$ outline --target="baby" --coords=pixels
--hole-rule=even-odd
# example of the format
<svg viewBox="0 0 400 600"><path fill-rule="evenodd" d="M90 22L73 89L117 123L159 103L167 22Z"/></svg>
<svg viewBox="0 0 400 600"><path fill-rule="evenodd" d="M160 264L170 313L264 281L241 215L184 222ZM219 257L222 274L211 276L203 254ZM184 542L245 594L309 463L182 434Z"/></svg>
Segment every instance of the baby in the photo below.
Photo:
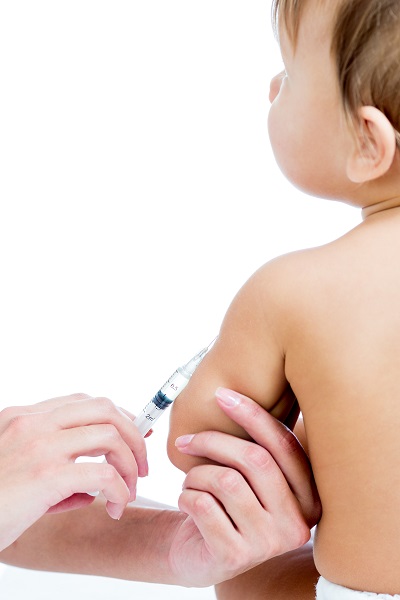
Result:
<svg viewBox="0 0 400 600"><path fill-rule="evenodd" d="M271 81L269 135L276 159L283 173L299 188L312 195L343 201L362 209L363 222L343 237L325 246L293 253L273 260L256 272L237 294L228 311L215 344L172 409L168 452L173 463L186 472L197 460L176 450L174 440L183 433L217 429L244 436L243 432L223 415L213 398L217 386L234 389L250 397L283 421L298 401L304 420L309 453L323 509L315 540L314 557L319 574L318 598L359 598L357 590L390 595L400 594L400 469L400 71L400 0L273 0L273 13L285 69Z"/></svg>

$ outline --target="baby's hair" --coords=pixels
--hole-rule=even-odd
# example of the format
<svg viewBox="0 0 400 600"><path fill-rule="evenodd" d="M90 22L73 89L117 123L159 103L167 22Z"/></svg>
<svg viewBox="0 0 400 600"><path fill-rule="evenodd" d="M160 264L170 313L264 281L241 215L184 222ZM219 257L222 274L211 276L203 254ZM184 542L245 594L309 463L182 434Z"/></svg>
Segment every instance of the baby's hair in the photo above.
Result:
<svg viewBox="0 0 400 600"><path fill-rule="evenodd" d="M333 20L331 50L336 65L339 88L345 113L355 131L361 133L358 111L361 106L374 106L384 113L394 128L398 149L400 146L400 0L337 0ZM305 6L310 0L272 0L272 20L276 32L281 18L292 44L296 45L301 16ZM311 0L320 5L324 3L332 7L331 0Z"/></svg>

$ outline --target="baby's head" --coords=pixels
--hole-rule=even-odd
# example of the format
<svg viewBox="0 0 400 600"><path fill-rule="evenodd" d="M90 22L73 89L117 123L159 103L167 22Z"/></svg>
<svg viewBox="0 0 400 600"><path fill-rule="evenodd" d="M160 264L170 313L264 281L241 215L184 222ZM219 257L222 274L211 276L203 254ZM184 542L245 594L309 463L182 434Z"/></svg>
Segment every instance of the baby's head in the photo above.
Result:
<svg viewBox="0 0 400 600"><path fill-rule="evenodd" d="M292 73L293 85L289 91L297 94L301 82L294 79L304 75L306 84L314 84L314 90L321 102L315 102L308 91L307 99L312 101L312 110L321 108L327 119L341 113L341 119L334 118L334 130L328 126L330 135L341 136L340 126L346 126L360 152L358 163L347 165L347 174L353 182L364 183L366 174L360 168L362 160L367 169L370 157L384 159L379 168L369 173L369 180L377 179L387 172L400 145L400 0L273 0L272 7L273 21L280 40L289 85ZM274 107L271 107L272 141L274 143ZM386 156L382 157L379 153L382 142L386 148ZM331 197L330 192L319 194L318 185L315 194ZM300 94L300 108L306 108ZM335 107L326 96L327 91L330 95ZM332 188L332 198L338 192ZM315 71L316 77L312 78L311 70ZM348 193L344 188L342 198ZM281 92L278 79L277 91ZM325 143L329 141L322 133ZM324 66L329 73L323 73ZM318 125L314 118L314 125Z"/></svg>

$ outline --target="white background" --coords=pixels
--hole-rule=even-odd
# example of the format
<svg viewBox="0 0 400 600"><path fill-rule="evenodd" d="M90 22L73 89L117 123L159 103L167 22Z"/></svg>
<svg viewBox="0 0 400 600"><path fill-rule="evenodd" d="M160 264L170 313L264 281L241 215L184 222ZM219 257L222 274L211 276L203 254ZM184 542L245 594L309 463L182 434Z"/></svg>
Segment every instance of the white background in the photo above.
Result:
<svg viewBox="0 0 400 600"><path fill-rule="evenodd" d="M281 68L279 52L270 27L270 3L259 0L220 0L40 1L6 0L0 4L0 264L1 283L0 342L0 405L26 404L77 391L106 396L137 413L176 368L213 339L233 295L257 267L278 254L331 241L361 220L357 210L339 204L306 197L287 183L274 164L267 133L269 79ZM165 415L149 441L150 477L139 485L139 494L176 505L182 478L165 457L165 439L169 420Z"/></svg>

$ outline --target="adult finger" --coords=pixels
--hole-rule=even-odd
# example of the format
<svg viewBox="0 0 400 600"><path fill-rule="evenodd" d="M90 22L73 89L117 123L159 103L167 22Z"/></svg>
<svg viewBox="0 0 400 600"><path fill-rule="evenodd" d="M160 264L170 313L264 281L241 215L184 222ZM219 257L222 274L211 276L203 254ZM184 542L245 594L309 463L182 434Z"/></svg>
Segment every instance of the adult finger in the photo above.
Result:
<svg viewBox="0 0 400 600"><path fill-rule="evenodd" d="M235 522L239 522L241 514L245 514L245 523L252 526L252 519L258 520L257 503L253 501L258 499L259 507L276 516L281 513L284 506L283 517L299 510L299 505L288 483L281 470L269 452L257 444L217 432L201 432L193 437L184 452L202 456L231 468L219 472L220 478L216 476L214 481L207 478L209 471L205 468L195 467L189 472L185 481L202 489L208 489L215 493L224 505ZM198 477L200 472L203 477L203 481L194 484L193 480ZM235 509L240 506L239 511ZM252 505L251 511L248 509Z"/></svg>
<svg viewBox="0 0 400 600"><path fill-rule="evenodd" d="M0 412L0 436L12 420L22 416L42 413L51 411L58 407L75 402L80 402L93 397L83 393L78 393L65 396L57 397L34 404L30 405L23 405L7 407Z"/></svg>
<svg viewBox="0 0 400 600"><path fill-rule="evenodd" d="M220 557L227 552L227 548L231 551L238 542L239 533L235 529L228 515L221 505L213 495L209 493L193 489L184 489L179 498L178 505L180 511L185 513L191 517L203 538L213 548L213 553Z"/></svg>
<svg viewBox="0 0 400 600"><path fill-rule="evenodd" d="M66 404L70 404L76 402L80 402L94 397L85 393L75 393L67 395L63 396L60 396L49 399L30 405L16 407L26 413L45 412Z"/></svg>
<svg viewBox="0 0 400 600"><path fill-rule="evenodd" d="M90 495L83 493L76 493L55 505L50 508L47 512L49 514L56 514L85 507L89 505L94 502L95 496Z"/></svg>
<svg viewBox="0 0 400 600"><path fill-rule="evenodd" d="M216 398L219 405L226 414L244 428L257 443L268 450L280 468L293 491L302 506L307 522L312 526L317 523L321 515L321 504L309 460L297 438L285 425L273 417L269 413L248 397L226 388L219 388L216 392Z"/></svg>
<svg viewBox="0 0 400 600"><path fill-rule="evenodd" d="M232 391L219 388L216 394L218 403L226 414L245 429L259 446L267 450L280 469L302 508L304 515L311 528L319 520L321 513L321 505L309 461L301 445L291 431L253 401L242 395ZM207 438L201 437L198 445L196 439L201 434L197 434L193 438L185 436L177 439L177 447L184 453L200 456L241 469L241 456L248 442L234 438L226 439L214 437L208 431ZM257 490L262 483L262 479L256 474L256 479L253 483ZM255 450L248 450L254 455L252 460L264 460L261 453L257 458ZM189 443L184 442L189 439Z"/></svg>
<svg viewBox="0 0 400 600"><path fill-rule="evenodd" d="M107 500L106 507L108 513L112 518L116 519L120 518L130 498L130 493L126 484L114 467L106 462L102 463L71 463L58 470L53 479L52 489L54 501L49 503L49 507L57 504L62 500L71 496L76 493L83 493L90 494L97 491L101 491Z"/></svg>
<svg viewBox="0 0 400 600"><path fill-rule="evenodd" d="M99 424L63 430L54 434L54 442L49 444L54 452L56 448L60 448L65 458L74 461L79 457L84 456L100 456L104 455L108 463L114 467L124 480L130 491L131 495L130 500L134 500L136 496L136 486L138 474L138 468L133 454L120 435L118 430L112 425Z"/></svg>
<svg viewBox="0 0 400 600"><path fill-rule="evenodd" d="M148 468L146 447L143 438L133 423L130 417L117 407L107 398L88 398L71 404L66 404L59 406L52 411L51 421L61 429L69 429L93 424L100 424L104 423L112 425L116 428L125 442L134 454L138 467L138 474L140 477L148 475Z"/></svg>
<svg viewBox="0 0 400 600"><path fill-rule="evenodd" d="M188 490L197 492L197 501L200 505L200 514L213 518L217 518L224 537L219 540L221 553L224 549L233 552L235 543L242 553L250 548L252 561L259 562L301 546L309 539L310 535L297 501L286 485L287 492L284 496L271 484L269 492L270 505L273 509L263 507L253 493L247 481L234 469L213 465L201 465L193 468L186 477L184 485L184 492ZM210 499L210 495L226 513L229 518L229 524L223 519ZM208 543L216 547L214 540L216 534L214 529L212 542L209 538ZM208 534L207 529L201 529L204 536ZM279 468L275 465L274 470L279 473ZM206 495L201 497L200 492Z"/></svg>
<svg viewBox="0 0 400 600"><path fill-rule="evenodd" d="M201 465L192 468L188 473L184 481L183 490L190 489L211 493L220 503L234 524L237 531L244 535L249 535L259 527L261 521L265 519L267 512L262 504L260 499L255 495L243 476L237 470L216 465Z"/></svg>

